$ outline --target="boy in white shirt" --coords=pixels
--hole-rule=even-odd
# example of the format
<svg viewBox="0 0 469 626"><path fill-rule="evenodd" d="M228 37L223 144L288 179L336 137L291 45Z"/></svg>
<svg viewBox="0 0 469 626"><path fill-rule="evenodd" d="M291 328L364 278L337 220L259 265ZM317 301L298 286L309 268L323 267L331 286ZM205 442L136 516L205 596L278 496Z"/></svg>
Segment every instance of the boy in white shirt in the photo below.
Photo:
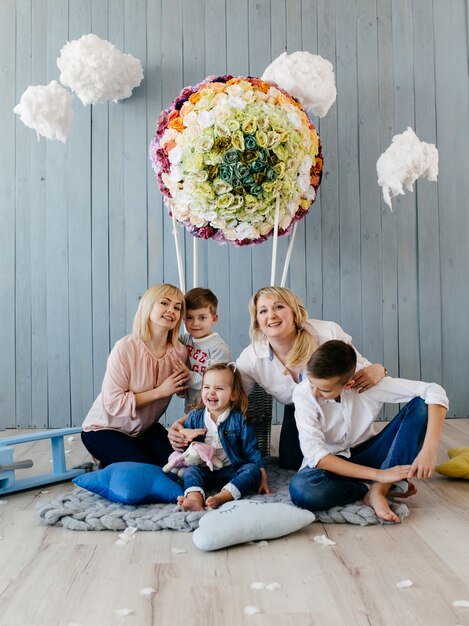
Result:
<svg viewBox="0 0 469 626"><path fill-rule="evenodd" d="M193 288L185 294L185 304L186 312L184 320L186 332L181 338L181 342L187 347L189 354L189 363L190 377L185 395L185 412L189 413L192 405L200 399L200 391L203 373L209 365L221 362L231 362L231 351L218 333L213 332L213 326L218 320L217 310L218 304L218 299L210 289L202 288Z"/></svg>
<svg viewBox="0 0 469 626"><path fill-rule="evenodd" d="M399 518L391 509L386 498L394 482L408 480L407 496L417 493L412 478L428 478L433 474L441 431L448 408L448 400L444 389L438 384L385 377L375 387L360 393L352 389L356 365L356 352L350 345L338 340L332 340L323 344L314 352L307 365L307 378L296 387L293 396L296 421L304 459L301 467L290 483L290 494L294 504L312 511L322 510L362 499L373 508L378 518L399 524ZM379 434L375 434L373 424L385 402L407 403Z"/></svg>

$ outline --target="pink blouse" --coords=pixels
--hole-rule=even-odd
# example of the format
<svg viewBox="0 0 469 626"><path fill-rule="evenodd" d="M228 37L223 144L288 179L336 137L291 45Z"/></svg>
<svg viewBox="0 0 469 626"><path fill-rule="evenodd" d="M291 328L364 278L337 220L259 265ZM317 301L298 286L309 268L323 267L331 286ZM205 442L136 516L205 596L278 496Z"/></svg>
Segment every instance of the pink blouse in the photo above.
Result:
<svg viewBox="0 0 469 626"><path fill-rule="evenodd" d="M130 334L117 341L109 356L101 392L96 399L83 423L83 431L95 431L104 429L117 430L131 436L136 436L148 428L163 415L172 397L160 398L142 408L136 408L135 394L154 389L173 373L175 368L173 362L174 357L187 362L188 355L186 347L179 342L176 348L170 346L163 357L155 358L141 338L134 334Z"/></svg>

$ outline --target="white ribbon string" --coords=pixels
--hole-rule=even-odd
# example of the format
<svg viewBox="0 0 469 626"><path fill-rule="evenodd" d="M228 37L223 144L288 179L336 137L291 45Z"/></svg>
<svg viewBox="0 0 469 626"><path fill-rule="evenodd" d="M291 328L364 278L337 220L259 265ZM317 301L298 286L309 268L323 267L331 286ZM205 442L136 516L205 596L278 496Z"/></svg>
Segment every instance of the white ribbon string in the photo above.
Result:
<svg viewBox="0 0 469 626"><path fill-rule="evenodd" d="M291 234L286 256L285 261L281 282L281 287L285 287L286 280L293 248L298 225L298 221L296 221L293 227L293 229Z"/></svg>
<svg viewBox="0 0 469 626"><path fill-rule="evenodd" d="M198 242L198 238L194 236L193 239L193 288L198 287L198 247L199 249Z"/></svg>
<svg viewBox="0 0 469 626"><path fill-rule="evenodd" d="M272 253L271 276L271 286L275 286L275 274L276 264L277 250L278 234L279 218L280 200L280 196L281 195L277 194L274 227L273 242Z"/></svg>
<svg viewBox="0 0 469 626"><path fill-rule="evenodd" d="M177 261L178 272L179 276L179 283L181 291L185 294L185 286L183 265L180 246L177 222L173 211L172 217L173 227L173 233L175 245Z"/></svg>

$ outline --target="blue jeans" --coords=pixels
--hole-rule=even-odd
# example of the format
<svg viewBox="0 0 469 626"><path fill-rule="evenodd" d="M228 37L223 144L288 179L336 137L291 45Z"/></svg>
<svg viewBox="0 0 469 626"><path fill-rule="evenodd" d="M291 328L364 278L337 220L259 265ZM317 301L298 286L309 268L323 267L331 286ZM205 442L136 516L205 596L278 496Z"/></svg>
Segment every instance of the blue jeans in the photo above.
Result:
<svg viewBox="0 0 469 626"><path fill-rule="evenodd" d="M422 446L426 431L428 416L427 404L420 398L415 398L404 406L401 410L382 431L365 442L351 449L351 455L348 461L369 467L384 469L398 465L412 464ZM294 475L290 483L290 496L295 505L313 511L325 510L335 506L343 505L362 499L368 491L367 485L355 478L341 476L322 469L306 467Z"/></svg>
<svg viewBox="0 0 469 626"><path fill-rule="evenodd" d="M162 466L167 463L169 455L174 451L169 443L167 431L162 424L156 422L138 436L132 437L122 432L106 429L95 431L82 431L81 436L84 446L95 459L99 460L101 469L115 462L132 461Z"/></svg>
<svg viewBox="0 0 469 626"><path fill-rule="evenodd" d="M239 491L242 497L251 492L256 492L260 484L261 478L260 470L257 465L250 463L242 464L236 471L231 465L220 469L212 471L206 466L191 466L185 469L183 476L183 480L184 490L193 487L198 487L205 492L214 489L220 490L228 483L232 483Z"/></svg>

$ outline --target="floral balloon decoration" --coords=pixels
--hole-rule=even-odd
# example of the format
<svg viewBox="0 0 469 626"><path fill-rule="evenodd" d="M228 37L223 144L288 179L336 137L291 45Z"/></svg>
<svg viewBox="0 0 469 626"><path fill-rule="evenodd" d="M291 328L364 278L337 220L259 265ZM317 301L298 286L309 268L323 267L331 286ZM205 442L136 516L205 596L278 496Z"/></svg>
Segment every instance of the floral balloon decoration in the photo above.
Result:
<svg viewBox="0 0 469 626"><path fill-rule="evenodd" d="M278 202L278 235L288 234L294 223L306 215L315 198L321 178L323 163L319 135L299 102L283 89L256 78L226 76L206 79L194 87L187 87L159 117L156 132L150 146L150 158L169 212L194 236L239 245L246 245L264 242L274 231L276 207Z"/></svg>

